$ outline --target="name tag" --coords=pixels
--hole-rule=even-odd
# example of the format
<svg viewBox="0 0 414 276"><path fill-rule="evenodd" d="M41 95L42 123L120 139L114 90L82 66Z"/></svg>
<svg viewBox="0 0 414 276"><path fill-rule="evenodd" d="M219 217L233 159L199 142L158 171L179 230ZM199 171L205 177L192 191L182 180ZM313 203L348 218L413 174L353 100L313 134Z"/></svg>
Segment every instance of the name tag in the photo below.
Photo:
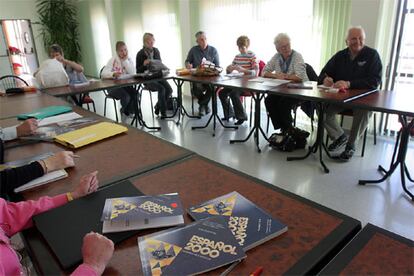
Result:
<svg viewBox="0 0 414 276"><path fill-rule="evenodd" d="M362 66L361 67L365 65L366 63L366 61L361 61L357 62L358 66Z"/></svg>

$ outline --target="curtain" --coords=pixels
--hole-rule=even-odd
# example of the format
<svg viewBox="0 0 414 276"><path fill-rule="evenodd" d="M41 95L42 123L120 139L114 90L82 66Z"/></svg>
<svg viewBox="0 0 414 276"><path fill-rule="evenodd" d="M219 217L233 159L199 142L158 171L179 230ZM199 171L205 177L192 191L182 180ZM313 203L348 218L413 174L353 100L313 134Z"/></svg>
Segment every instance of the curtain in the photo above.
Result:
<svg viewBox="0 0 414 276"><path fill-rule="evenodd" d="M313 31L314 37L320 56L318 71L322 69L329 59L338 51L346 47L345 40L346 32L350 24L350 20L351 0L314 0L313 11Z"/></svg>

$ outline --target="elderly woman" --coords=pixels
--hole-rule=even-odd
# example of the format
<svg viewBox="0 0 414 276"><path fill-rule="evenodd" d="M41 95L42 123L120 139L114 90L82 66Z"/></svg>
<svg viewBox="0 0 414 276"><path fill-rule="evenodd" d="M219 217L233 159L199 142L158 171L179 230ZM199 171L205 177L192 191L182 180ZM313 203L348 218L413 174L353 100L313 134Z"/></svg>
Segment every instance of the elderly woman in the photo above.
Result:
<svg viewBox="0 0 414 276"><path fill-rule="evenodd" d="M229 73L236 71L245 75L256 76L258 72L258 64L256 60L256 56L253 52L248 50L250 43L250 39L246 36L240 36L237 40L237 45L240 53L236 55L232 63L226 69L228 74ZM224 88L219 95L223 108L224 120L229 120L230 117L235 116L237 120L235 124L240 126L247 118L244 108L240 99L240 96L243 91L235 90L230 89L232 88ZM229 100L229 96L234 106L234 112Z"/></svg>
<svg viewBox="0 0 414 276"><path fill-rule="evenodd" d="M277 52L266 65L262 73L263 77L287 80L295 82L308 81L308 77L306 73L306 67L302 55L291 48L290 37L284 33L280 33L275 37L274 42ZM309 133L300 129L293 127L293 119L291 114L292 108L301 102L297 99L270 94L265 100L266 109L272 121L275 130L280 129L283 134L298 134L303 137L309 136Z"/></svg>
<svg viewBox="0 0 414 276"><path fill-rule="evenodd" d="M142 73L149 69L150 65L153 60L157 60L161 61L160 51L154 47L155 39L153 34L149 33L145 33L143 37L143 48L137 53L136 58L136 73ZM167 103L167 99L171 97L172 92L172 88L166 80L162 80L157 82L153 82L146 84L146 87L152 91L158 91L158 101L154 107L156 116L161 112L161 119L166 118Z"/></svg>

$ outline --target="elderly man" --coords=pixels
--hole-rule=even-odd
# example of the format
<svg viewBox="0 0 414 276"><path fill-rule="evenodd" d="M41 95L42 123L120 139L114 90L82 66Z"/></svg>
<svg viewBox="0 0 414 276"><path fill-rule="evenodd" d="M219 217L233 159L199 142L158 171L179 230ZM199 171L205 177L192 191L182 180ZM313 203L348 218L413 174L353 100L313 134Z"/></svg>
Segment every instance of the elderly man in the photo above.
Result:
<svg viewBox="0 0 414 276"><path fill-rule="evenodd" d="M203 58L213 63L217 66L219 66L219 56L217 50L212 46L208 45L206 35L203 31L200 31L195 34L197 45L191 48L186 58L185 63L187 69L195 68L202 63ZM199 115L202 116L210 112L208 105L213 92L210 90L209 86L197 83L193 85L192 91L193 95L197 97L199 105Z"/></svg>
<svg viewBox="0 0 414 276"><path fill-rule="evenodd" d="M288 80L295 82L308 81L308 77L306 73L306 67L302 55L291 48L290 39L288 35L284 33L279 33L274 40L274 44L277 52L266 65L262 73L263 77ZM265 100L266 109L270 117L275 130L280 129L284 135L291 134L305 138L309 137L309 133L300 129L293 127L293 119L291 113L292 108L301 102L297 99L270 94Z"/></svg>
<svg viewBox="0 0 414 276"><path fill-rule="evenodd" d="M346 40L347 48L336 53L328 62L322 70L318 82L327 86L331 86L341 89L377 89L381 82L382 64L379 55L377 51L365 45L365 33L362 27L352 27L348 29ZM345 109L335 105L331 105L327 107L325 123L325 127L329 136L333 141L328 148L329 151L337 151L346 145L345 149L339 156L340 160L347 161L351 159L355 151L355 144L356 140L366 129L371 112L355 109L353 109L353 121L349 137L347 137L334 116Z"/></svg>

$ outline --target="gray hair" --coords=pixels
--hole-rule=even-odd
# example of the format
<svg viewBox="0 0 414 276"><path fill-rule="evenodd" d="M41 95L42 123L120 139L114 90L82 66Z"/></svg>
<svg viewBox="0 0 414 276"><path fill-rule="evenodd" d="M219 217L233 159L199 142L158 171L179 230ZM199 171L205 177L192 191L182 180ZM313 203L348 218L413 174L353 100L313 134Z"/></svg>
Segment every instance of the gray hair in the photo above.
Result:
<svg viewBox="0 0 414 276"><path fill-rule="evenodd" d="M279 33L274 39L274 44L277 48L279 46L282 41L287 40L290 44L290 40L291 41L289 36L285 33Z"/></svg>
<svg viewBox="0 0 414 276"><path fill-rule="evenodd" d="M350 26L347 30L345 39L347 40L351 31L354 30L360 30L362 33L364 38L366 38L366 36L365 31L362 26Z"/></svg>
<svg viewBox="0 0 414 276"><path fill-rule="evenodd" d="M195 35L196 39L197 38L202 35L205 35L205 32L203 31L198 31Z"/></svg>

